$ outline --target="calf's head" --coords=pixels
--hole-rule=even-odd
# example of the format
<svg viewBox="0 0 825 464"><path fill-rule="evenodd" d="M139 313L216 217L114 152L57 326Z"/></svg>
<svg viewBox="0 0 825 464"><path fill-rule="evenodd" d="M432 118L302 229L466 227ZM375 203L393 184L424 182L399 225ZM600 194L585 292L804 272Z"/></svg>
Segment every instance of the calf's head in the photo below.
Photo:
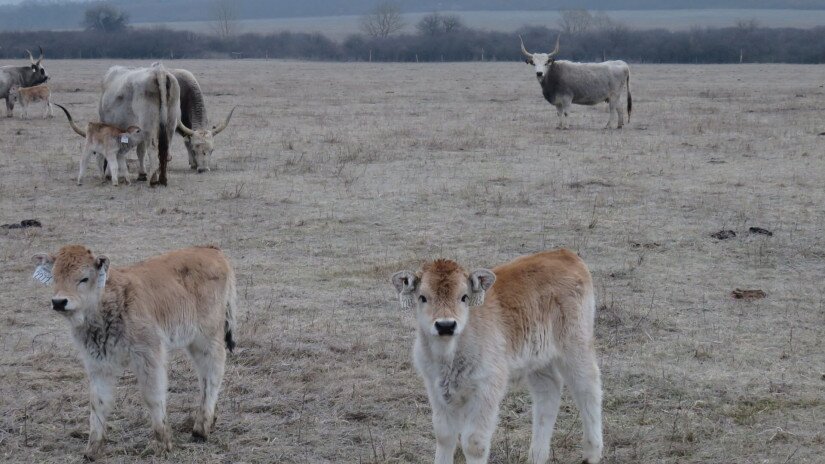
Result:
<svg viewBox="0 0 825 464"><path fill-rule="evenodd" d="M536 77L540 81L548 74L557 54L559 53L560 43L559 44L560 37L557 37L557 40L555 48L551 53L532 53L528 52L523 43L523 39L519 35L521 42L521 49L526 58L524 62L535 67Z"/></svg>
<svg viewBox="0 0 825 464"><path fill-rule="evenodd" d="M448 337L460 334L466 326L468 320L470 308L483 304L485 292L492 286L496 278L494 273L486 269L479 269L468 273L455 261L440 259L424 265L419 272L401 271L396 273L391 277L398 294L400 304L403 309L415 309L420 329L423 333L439 337Z"/></svg>
<svg viewBox="0 0 825 464"><path fill-rule="evenodd" d="M83 311L96 309L106 283L109 266L109 259L104 256L94 256L91 250L81 245L69 245L63 247L55 254L41 253L34 255L32 259L36 267L33 278L46 285L53 284L54 291L51 301L52 309L65 315L70 318L81 317Z"/></svg>
<svg viewBox="0 0 825 464"><path fill-rule="evenodd" d="M209 161L214 148L214 137L224 130L228 125L236 107L233 107L224 122L217 126L213 126L211 130L207 129L188 129L182 122L178 121L178 129L184 136L188 147L194 152L198 167L197 173L200 173L209 170Z"/></svg>

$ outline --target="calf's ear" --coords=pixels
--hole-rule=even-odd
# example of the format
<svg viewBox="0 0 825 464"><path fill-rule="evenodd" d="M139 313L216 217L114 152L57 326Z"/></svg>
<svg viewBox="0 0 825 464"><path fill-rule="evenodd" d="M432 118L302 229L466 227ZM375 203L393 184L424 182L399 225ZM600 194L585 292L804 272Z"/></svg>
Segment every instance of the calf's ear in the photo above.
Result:
<svg viewBox="0 0 825 464"><path fill-rule="evenodd" d="M97 284L98 288L103 288L106 283L108 272L110 262L108 257L102 255L97 257L95 261L95 265L98 270L97 280Z"/></svg>
<svg viewBox="0 0 825 464"><path fill-rule="evenodd" d="M495 273L487 269L478 269L471 272L469 276L469 283L470 289L468 305L469 307L479 306L484 303L485 292L491 288L496 279Z"/></svg>
<svg viewBox="0 0 825 464"><path fill-rule="evenodd" d="M31 259L36 266L33 276L31 277L45 285L50 284L53 280L52 270L54 263L54 257L45 253L37 253Z"/></svg>
<svg viewBox="0 0 825 464"><path fill-rule="evenodd" d="M405 310L413 309L415 305L414 293L419 283L419 277L414 273L407 270L396 272L392 277L392 282L398 293L400 306Z"/></svg>

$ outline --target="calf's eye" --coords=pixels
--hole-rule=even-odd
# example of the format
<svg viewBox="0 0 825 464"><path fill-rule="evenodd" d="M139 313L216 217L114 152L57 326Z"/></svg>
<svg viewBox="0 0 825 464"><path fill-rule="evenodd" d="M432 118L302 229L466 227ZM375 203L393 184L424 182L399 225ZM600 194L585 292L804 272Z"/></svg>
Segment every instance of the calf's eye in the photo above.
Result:
<svg viewBox="0 0 825 464"><path fill-rule="evenodd" d="M421 303L425 303L427 302L427 298L425 296L421 295L420 297L419 295L419 300Z"/></svg>
<svg viewBox="0 0 825 464"><path fill-rule="evenodd" d="M80 280L80 283L83 283L88 282L89 279L88 278L84 278Z"/></svg>
<svg viewBox="0 0 825 464"><path fill-rule="evenodd" d="M468 294L467 296L466 294L461 297L461 301L465 303L468 301Z"/></svg>

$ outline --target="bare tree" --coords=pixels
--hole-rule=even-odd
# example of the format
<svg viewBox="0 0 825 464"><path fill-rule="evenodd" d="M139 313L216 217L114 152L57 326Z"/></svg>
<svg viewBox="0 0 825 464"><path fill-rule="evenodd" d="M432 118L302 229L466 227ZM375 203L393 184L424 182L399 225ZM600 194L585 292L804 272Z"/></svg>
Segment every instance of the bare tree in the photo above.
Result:
<svg viewBox="0 0 825 464"><path fill-rule="evenodd" d="M368 13L361 18L361 28L365 34L373 37L384 38L402 29L405 25L400 12L400 6L396 3L387 1L380 3Z"/></svg>
<svg viewBox="0 0 825 464"><path fill-rule="evenodd" d="M456 15L447 15L442 18L442 24L444 32L447 33L456 32L464 27L463 23L460 17Z"/></svg>
<svg viewBox="0 0 825 464"><path fill-rule="evenodd" d="M430 36L434 36L439 34L441 30L442 19L440 14L436 12L426 15L417 23L416 28L421 35Z"/></svg>
<svg viewBox="0 0 825 464"><path fill-rule="evenodd" d="M213 22L213 28L216 34L221 38L226 39L238 33L238 0L213 0L210 9L211 15Z"/></svg>
<svg viewBox="0 0 825 464"><path fill-rule="evenodd" d="M104 32L112 32L124 30L127 27L129 18L128 14L112 5L103 3L92 6L85 10L83 24L86 30Z"/></svg>
<svg viewBox="0 0 825 464"><path fill-rule="evenodd" d="M590 29L593 25L594 20L592 15L586 10L581 9L577 10L562 10L559 25L563 33L570 35L575 35L585 32Z"/></svg>
<svg viewBox="0 0 825 464"><path fill-rule="evenodd" d="M416 27L421 35L430 36L435 36L441 34L447 34L461 30L464 26L459 16L455 15L442 15L436 12L424 16L417 24Z"/></svg>

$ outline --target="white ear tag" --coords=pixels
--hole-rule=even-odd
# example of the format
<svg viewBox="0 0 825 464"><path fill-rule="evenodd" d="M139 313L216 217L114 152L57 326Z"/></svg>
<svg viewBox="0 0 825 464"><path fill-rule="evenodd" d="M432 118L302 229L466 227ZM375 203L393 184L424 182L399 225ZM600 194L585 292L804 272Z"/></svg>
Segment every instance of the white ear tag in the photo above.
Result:
<svg viewBox="0 0 825 464"><path fill-rule="evenodd" d="M53 280L53 276L50 268L44 265L38 265L36 268L32 278L40 282L45 285L51 284Z"/></svg>
<svg viewBox="0 0 825 464"><path fill-rule="evenodd" d="M97 287L100 288L104 288L106 283L107 277L107 272L105 268L101 267L101 268L98 273L97 280Z"/></svg>
<svg viewBox="0 0 825 464"><path fill-rule="evenodd" d="M122 135L120 139L120 140L122 144L127 144L129 143L129 139L128 136L124 135Z"/></svg>

